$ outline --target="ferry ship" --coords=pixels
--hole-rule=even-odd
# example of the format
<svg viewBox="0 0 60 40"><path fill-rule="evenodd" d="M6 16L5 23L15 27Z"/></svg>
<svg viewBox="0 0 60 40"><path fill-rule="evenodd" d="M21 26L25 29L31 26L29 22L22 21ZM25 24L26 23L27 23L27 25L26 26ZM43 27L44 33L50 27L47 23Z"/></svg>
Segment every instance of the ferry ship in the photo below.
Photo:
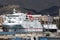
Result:
<svg viewBox="0 0 60 40"><path fill-rule="evenodd" d="M27 16L27 14L25 13L16 13L16 10L14 8L13 13L14 14L11 14L3 16L4 21L3 19L4 23L3 21L3 28L5 28L9 31L15 31L26 32L39 32L37 31L42 32L43 32L43 28L41 24L38 20L29 20L32 19L31 16ZM12 30L12 29L13 29L14 30Z"/></svg>

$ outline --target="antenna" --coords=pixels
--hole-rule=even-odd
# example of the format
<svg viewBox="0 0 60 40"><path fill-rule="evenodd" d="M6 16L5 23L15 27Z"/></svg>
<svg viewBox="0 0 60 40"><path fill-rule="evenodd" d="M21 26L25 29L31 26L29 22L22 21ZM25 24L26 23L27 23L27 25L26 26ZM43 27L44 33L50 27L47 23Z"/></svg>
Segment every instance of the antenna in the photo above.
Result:
<svg viewBox="0 0 60 40"><path fill-rule="evenodd" d="M13 12L14 13L16 13L16 9L14 7Z"/></svg>

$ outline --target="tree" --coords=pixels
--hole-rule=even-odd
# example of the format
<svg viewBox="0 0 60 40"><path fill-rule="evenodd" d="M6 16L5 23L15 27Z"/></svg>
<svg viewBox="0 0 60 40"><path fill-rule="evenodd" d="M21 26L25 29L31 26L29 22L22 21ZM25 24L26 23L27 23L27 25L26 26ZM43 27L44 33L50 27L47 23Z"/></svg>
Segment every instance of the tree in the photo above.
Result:
<svg viewBox="0 0 60 40"><path fill-rule="evenodd" d="M58 26L58 29L60 29L60 18L59 18L57 26Z"/></svg>

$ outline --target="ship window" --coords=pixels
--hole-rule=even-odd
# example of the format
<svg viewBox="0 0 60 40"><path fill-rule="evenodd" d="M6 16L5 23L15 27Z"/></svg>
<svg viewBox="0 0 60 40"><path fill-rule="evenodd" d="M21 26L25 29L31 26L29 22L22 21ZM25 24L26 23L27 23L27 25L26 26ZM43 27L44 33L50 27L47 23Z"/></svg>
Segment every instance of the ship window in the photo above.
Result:
<svg viewBox="0 0 60 40"><path fill-rule="evenodd" d="M21 20L21 18L18 19Z"/></svg>
<svg viewBox="0 0 60 40"><path fill-rule="evenodd" d="M19 15L9 15L6 17L19 17Z"/></svg>
<svg viewBox="0 0 60 40"><path fill-rule="evenodd" d="M12 21L8 20L9 23L12 23L10 22Z"/></svg>
<svg viewBox="0 0 60 40"><path fill-rule="evenodd" d="M10 16L9 19L11 19Z"/></svg>
<svg viewBox="0 0 60 40"><path fill-rule="evenodd" d="M30 28L33 28L31 25Z"/></svg>
<svg viewBox="0 0 60 40"><path fill-rule="evenodd" d="M14 17L14 19L15 19L15 18Z"/></svg>
<svg viewBox="0 0 60 40"><path fill-rule="evenodd" d="M12 23L15 23L13 20Z"/></svg>
<svg viewBox="0 0 60 40"><path fill-rule="evenodd" d="M8 23L14 23L16 22L12 21L8 20Z"/></svg>

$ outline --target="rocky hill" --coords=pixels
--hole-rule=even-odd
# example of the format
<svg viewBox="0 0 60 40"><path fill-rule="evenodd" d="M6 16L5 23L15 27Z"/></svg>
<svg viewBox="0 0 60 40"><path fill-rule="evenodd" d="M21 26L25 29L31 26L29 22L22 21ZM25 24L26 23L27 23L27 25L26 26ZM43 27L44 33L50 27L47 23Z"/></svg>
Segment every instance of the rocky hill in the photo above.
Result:
<svg viewBox="0 0 60 40"><path fill-rule="evenodd" d="M0 14L9 14L10 13L11 14L12 13L14 8L19 11L24 12L29 12L29 11L33 13L31 14L37 14L48 15L48 14L52 16L58 16L59 14L59 9L60 7L58 6L53 6L49 8L43 10L37 11L34 9L30 8L26 8L22 7L19 5L10 5L6 6L0 6Z"/></svg>
<svg viewBox="0 0 60 40"><path fill-rule="evenodd" d="M53 6L60 6L60 0L0 0L0 4L3 5L19 5L26 8L31 8L36 10L37 11L43 10Z"/></svg>

